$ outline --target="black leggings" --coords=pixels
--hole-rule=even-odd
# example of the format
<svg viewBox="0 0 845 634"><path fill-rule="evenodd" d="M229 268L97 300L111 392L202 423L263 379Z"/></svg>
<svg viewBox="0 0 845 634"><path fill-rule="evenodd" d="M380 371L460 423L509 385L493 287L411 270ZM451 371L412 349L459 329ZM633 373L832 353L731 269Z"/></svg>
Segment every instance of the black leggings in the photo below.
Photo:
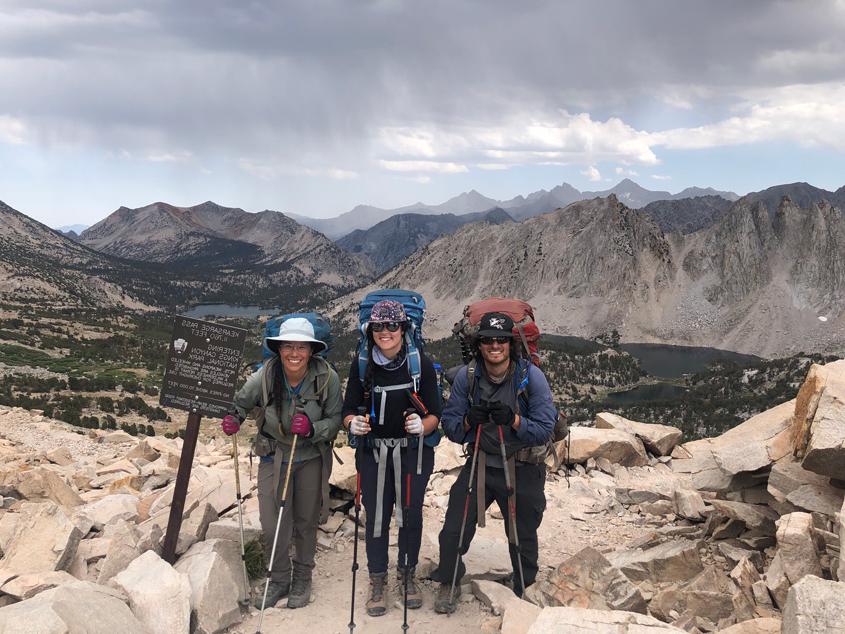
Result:
<svg viewBox="0 0 845 634"><path fill-rule="evenodd" d="M378 464L371 449L361 448L356 453L356 464L361 476L361 488L363 504L366 510L366 545L368 572L376 574L386 572L388 568L389 529L392 519L395 500L395 483L392 459L388 459L384 489L382 493L382 529L380 538L374 537L378 471ZM395 450L401 451L402 475L402 495L405 496L406 486L406 474L411 473L411 484L410 507L403 517L404 526L399 529L398 542L399 547L398 564L404 565L406 549L408 553L408 565L412 567L417 565L422 536L422 508L425 491L434 466L434 449L424 445L421 476L416 473L418 451L416 447ZM404 508L404 498L398 502Z"/></svg>
<svg viewBox="0 0 845 634"><path fill-rule="evenodd" d="M534 583L538 570L538 547L537 530L542 520L546 504L544 492L545 474L545 465L517 463L515 485L515 499L517 534L520 544L519 554L514 544L509 544L510 557L514 572L513 585L515 593L520 597L523 590L520 586L517 557L521 555L526 587ZM470 468L469 459L451 488L444 525L439 536L440 558L437 576L442 583L451 583L452 576L458 552L458 543L463 519ZM485 492L485 509L495 500L505 520L505 530L510 530L510 523L504 474L504 469L486 466ZM465 555L475 534L477 515L476 491L474 486L468 509L468 515L461 555ZM458 582L465 573L465 567L461 558L458 562Z"/></svg>

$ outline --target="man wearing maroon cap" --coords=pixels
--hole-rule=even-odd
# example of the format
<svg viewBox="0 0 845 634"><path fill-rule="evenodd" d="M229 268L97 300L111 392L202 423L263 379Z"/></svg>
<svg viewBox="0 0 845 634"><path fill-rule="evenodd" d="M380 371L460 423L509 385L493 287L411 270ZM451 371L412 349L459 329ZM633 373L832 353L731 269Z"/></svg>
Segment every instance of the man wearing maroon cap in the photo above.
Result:
<svg viewBox="0 0 845 634"><path fill-rule="evenodd" d="M440 559L437 575L441 583L434 609L440 613L449 613L455 610L455 599L460 593L460 579L466 570L460 557L467 552L475 532L476 522L483 527L485 511L495 499L504 517L514 575L513 588L518 597L535 580L538 569L538 550L537 533L545 508L545 447L553 432L556 414L548 382L539 368L520 356L518 343L513 336L514 323L508 315L493 312L483 315L474 344L475 358L456 375L441 421L446 435L454 442L469 444L470 456L451 489L445 521L439 537ZM474 482L469 481L475 459Z"/></svg>

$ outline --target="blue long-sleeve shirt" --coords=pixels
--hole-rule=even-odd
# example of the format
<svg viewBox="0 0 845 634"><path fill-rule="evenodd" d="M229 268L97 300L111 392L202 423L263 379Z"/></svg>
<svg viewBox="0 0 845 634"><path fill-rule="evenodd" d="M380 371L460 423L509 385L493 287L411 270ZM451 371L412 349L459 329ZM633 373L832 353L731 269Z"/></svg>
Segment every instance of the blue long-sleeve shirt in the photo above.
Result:
<svg viewBox="0 0 845 634"><path fill-rule="evenodd" d="M551 438L557 416L557 412L553 402L551 391L545 376L539 368L528 363L528 385L524 397L517 400L521 422L518 430L509 429L513 438L525 446L539 446L544 444ZM467 394L468 384L467 367L463 366L459 371L455 378L448 401L443 411L441 419L442 426L448 438L456 443L474 443L474 436L464 432L463 421L470 407L469 399ZM478 392L478 383L484 379L480 362L476 372L476 400ZM519 365L516 370L514 382L518 381L525 366ZM527 364L526 360L520 360L519 364ZM525 402L527 396L527 407Z"/></svg>

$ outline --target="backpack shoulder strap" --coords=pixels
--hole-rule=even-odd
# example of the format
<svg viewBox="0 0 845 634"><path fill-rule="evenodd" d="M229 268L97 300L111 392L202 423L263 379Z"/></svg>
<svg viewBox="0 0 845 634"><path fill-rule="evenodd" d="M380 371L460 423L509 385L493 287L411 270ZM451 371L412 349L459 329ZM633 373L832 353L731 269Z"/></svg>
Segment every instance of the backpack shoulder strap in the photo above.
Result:
<svg viewBox="0 0 845 634"><path fill-rule="evenodd" d="M271 357L262 367L259 371L262 373L261 380L261 386L262 390L261 397L261 407L262 409L266 408L270 400L270 395L272 387L273 377L278 362L276 357Z"/></svg>
<svg viewBox="0 0 845 634"><path fill-rule="evenodd" d="M365 340L359 343L357 359L359 374L359 379L363 386L368 360L368 348Z"/></svg>
<svg viewBox="0 0 845 634"><path fill-rule="evenodd" d="M477 361L474 357L467 365L467 392L468 400L471 406L474 404L475 387L477 379Z"/></svg>
<svg viewBox="0 0 845 634"><path fill-rule="evenodd" d="M328 388L332 373L332 368L328 361L321 357L311 357L316 359L318 364L322 362L326 367L326 379L320 387L319 384L318 377L315 373L314 382L314 390L317 395L319 404L321 411L324 409L328 394Z"/></svg>
<svg viewBox="0 0 845 634"><path fill-rule="evenodd" d="M405 335L407 355L408 367L411 378L414 385L414 391L419 392L421 372L421 361L419 349L415 344L413 339L412 328L406 331Z"/></svg>
<svg viewBox="0 0 845 634"><path fill-rule="evenodd" d="M256 424L260 433L262 431L265 419L265 414L270 398L270 391L273 378L273 371L275 367L276 357L270 357L258 371L260 373L261 399L258 411L256 415Z"/></svg>
<svg viewBox="0 0 845 634"><path fill-rule="evenodd" d="M517 366L514 378L515 393L518 400L523 399L527 407L529 384L529 374L531 366L530 359L524 362L524 367L519 368L521 364L517 361Z"/></svg>

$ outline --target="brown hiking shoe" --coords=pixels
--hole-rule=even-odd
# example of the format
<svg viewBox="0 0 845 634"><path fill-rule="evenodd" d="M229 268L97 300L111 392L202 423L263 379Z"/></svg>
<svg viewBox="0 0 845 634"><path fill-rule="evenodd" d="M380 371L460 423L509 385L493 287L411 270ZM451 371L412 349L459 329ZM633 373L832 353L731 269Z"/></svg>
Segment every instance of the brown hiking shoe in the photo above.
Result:
<svg viewBox="0 0 845 634"><path fill-rule="evenodd" d="M366 611L369 616L380 616L385 614L387 608L386 595L386 580L387 572L381 573L370 573L370 596L366 604Z"/></svg>
<svg viewBox="0 0 845 634"><path fill-rule="evenodd" d="M294 564L292 581L288 598L287 607L293 609L304 607L309 603L311 597L312 581L312 572L310 568L301 567Z"/></svg>
<svg viewBox="0 0 845 634"><path fill-rule="evenodd" d="M254 608L261 609L262 605L266 608L272 607L282 598L289 594L291 584L290 579L280 581L275 581L271 580L267 588L266 603L264 600L264 588L262 587L254 602Z"/></svg>
<svg viewBox="0 0 845 634"><path fill-rule="evenodd" d="M423 603L422 593L419 587L416 583L415 576L415 567L410 567L408 571L407 590L407 607L410 609L417 609L421 607ZM405 581L404 568L398 566L397 571L397 591L400 597L404 600L405 594L405 590L404 585Z"/></svg>
<svg viewBox="0 0 845 634"><path fill-rule="evenodd" d="M451 583L441 583L434 605L435 612L442 614L449 614L454 612L456 608L456 602L461 593L460 585L455 584L454 595L451 601L450 600Z"/></svg>

